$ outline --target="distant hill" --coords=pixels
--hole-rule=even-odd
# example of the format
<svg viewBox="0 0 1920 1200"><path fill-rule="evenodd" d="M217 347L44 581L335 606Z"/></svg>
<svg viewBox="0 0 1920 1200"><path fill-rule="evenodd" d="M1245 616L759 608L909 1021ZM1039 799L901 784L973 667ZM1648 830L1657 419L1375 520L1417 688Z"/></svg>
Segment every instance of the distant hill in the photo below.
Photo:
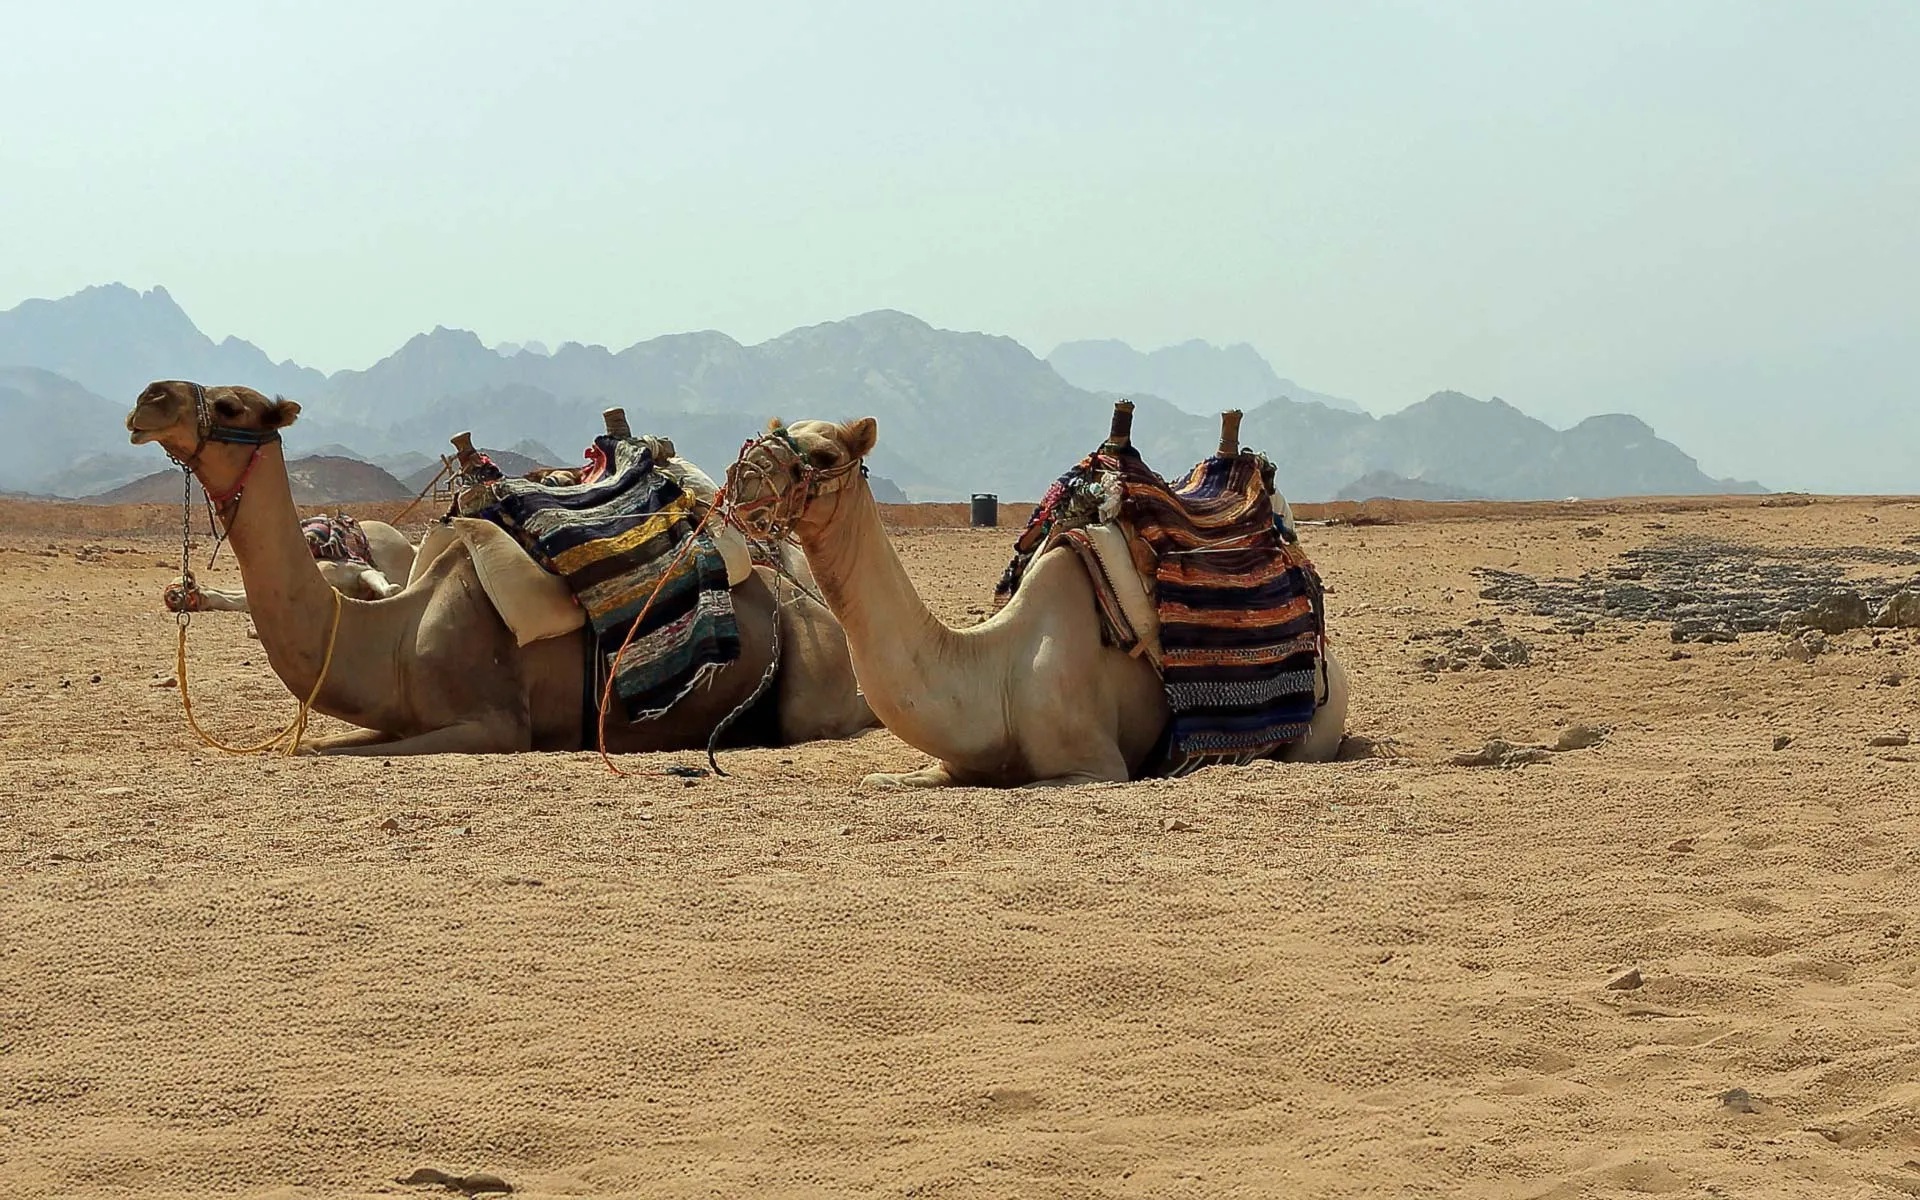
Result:
<svg viewBox="0 0 1920 1200"><path fill-rule="evenodd" d="M1340 489L1330 498L1335 501L1363 501L1373 499L1387 499L1429 501L1451 501L1480 500L1486 497L1470 491L1431 481L1405 478L1388 471L1374 471Z"/></svg>
<svg viewBox="0 0 1920 1200"><path fill-rule="evenodd" d="M1249 409L1278 397L1304 403L1320 403L1336 410L1362 412L1361 406L1352 401L1315 392L1278 376L1264 357L1246 343L1220 347L1198 339L1144 353L1120 340L1071 341L1056 347L1046 360L1067 382L1086 390L1128 397L1145 393L1163 398L1189 413L1212 415L1231 408Z"/></svg>
<svg viewBox="0 0 1920 1200"><path fill-rule="evenodd" d="M333 456L310 456L289 461L287 471L295 504L305 506L411 499L414 494L382 469L357 459ZM181 498L181 475L175 468L144 476L120 487L84 499L90 504L178 503Z"/></svg>
<svg viewBox="0 0 1920 1200"><path fill-rule="evenodd" d="M505 358L470 332L437 327L363 370L323 375L290 364L272 365L244 342L210 343L160 289L141 294L113 284L58 301L32 301L0 316L0 354L26 355L28 367L0 370L0 487L51 492L42 477L78 476L85 457L131 451L132 472L157 461L157 452L126 448L123 417L134 389L153 378L186 377L280 390L303 402L302 419L285 434L291 456L322 448L391 466L404 496L420 490L454 432L470 429L509 471L568 463L602 427L600 410L620 404L637 432L670 435L681 453L717 478L767 419L877 417L881 427L871 470L916 500L962 500L975 491L1031 500L1104 436L1113 396L1070 383L1056 366L1103 355L1116 370L1146 366L1160 375L1094 379L1136 397L1135 441L1149 462L1171 475L1212 450L1218 407L1244 408L1243 442L1272 456L1290 499L1322 501L1375 472L1501 499L1760 490L1756 483L1708 478L1693 459L1636 418L1608 414L1559 431L1506 404L1444 391L1381 419L1278 378L1252 349L1191 343L1143 356L1119 343L1071 343L1045 362L1009 337L938 329L908 314L884 310L794 330L751 347L713 330L657 337L620 350L568 342L545 355L522 350ZM102 378L109 364L124 377L111 403L53 370L51 362ZM1178 392L1203 413L1183 412L1164 392ZM86 468L114 484L112 459ZM1181 379L1212 389L1203 404Z"/></svg>

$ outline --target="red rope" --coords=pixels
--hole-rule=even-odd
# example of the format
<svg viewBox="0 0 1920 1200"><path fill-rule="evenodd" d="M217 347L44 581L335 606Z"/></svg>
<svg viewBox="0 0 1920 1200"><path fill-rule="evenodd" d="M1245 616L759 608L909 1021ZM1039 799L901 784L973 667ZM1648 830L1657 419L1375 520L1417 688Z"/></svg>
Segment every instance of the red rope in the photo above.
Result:
<svg viewBox="0 0 1920 1200"><path fill-rule="evenodd" d="M612 773L618 776L630 776L636 773L622 771L612 760L606 748L606 721L620 660L638 631L657 597L696 543L698 537L723 502L726 488L721 486L698 524L669 564L655 588L646 601L612 659L598 708L597 734L598 750L603 762ZM655 771L641 774L660 774Z"/></svg>

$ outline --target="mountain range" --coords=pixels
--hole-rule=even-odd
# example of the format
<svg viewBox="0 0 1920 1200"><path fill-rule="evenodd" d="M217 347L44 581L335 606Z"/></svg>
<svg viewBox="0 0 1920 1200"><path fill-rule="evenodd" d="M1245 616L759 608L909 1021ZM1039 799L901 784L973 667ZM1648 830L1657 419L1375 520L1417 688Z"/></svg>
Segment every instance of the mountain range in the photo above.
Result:
<svg viewBox="0 0 1920 1200"><path fill-rule="evenodd" d="M714 330L662 336L616 351L594 344L488 348L474 333L436 326L366 369L325 373L271 358L244 340L207 338L162 287L143 292L112 283L57 300L30 300L0 315L0 487L69 496L101 491L156 469L156 453L125 443L125 408L146 382L166 377L246 385L299 400L305 411L287 436L290 456L359 454L402 477L436 462L452 433L470 429L484 444L582 447L600 428L600 409L621 404L636 430L669 434L681 452L716 476L768 419L877 417L881 430L871 467L917 500L960 499L976 491L1029 500L1101 440L1116 395L1136 401L1135 441L1150 463L1173 475L1212 451L1220 407L1244 408L1242 440L1275 460L1283 490L1295 501L1325 500L1364 479L1405 481L1404 488L1514 499L1759 491L1758 483L1708 478L1690 457L1636 418L1611 413L1559 431L1503 402L1443 392L1382 418L1282 379L1252 348L1191 342L1144 354L1115 342L1068 342L1043 361L1010 337L937 329L908 314L885 310L798 329L750 347Z"/></svg>
<svg viewBox="0 0 1920 1200"><path fill-rule="evenodd" d="M1127 394L1142 392L1162 397L1186 412L1209 416L1227 408L1251 409L1276 398L1318 404L1337 410L1364 412L1355 401L1319 393L1277 375L1270 364L1253 347L1242 342L1221 347L1196 339L1144 353L1121 341L1109 339L1066 342L1055 348L1045 359L1067 382L1090 391Z"/></svg>

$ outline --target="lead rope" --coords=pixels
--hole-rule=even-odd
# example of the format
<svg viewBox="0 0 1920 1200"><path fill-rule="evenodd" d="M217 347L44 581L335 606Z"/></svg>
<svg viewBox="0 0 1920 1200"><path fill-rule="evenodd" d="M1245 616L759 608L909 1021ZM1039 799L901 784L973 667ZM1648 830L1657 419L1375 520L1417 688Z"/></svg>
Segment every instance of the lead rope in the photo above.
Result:
<svg viewBox="0 0 1920 1200"><path fill-rule="evenodd" d="M333 657L343 609L341 593L332 589L334 612L321 668L311 691L300 704L293 720L285 729L267 740L251 746L234 746L214 738L200 726L193 711L189 688L187 643L194 602L199 590L191 569L192 541L191 520L193 475L189 466L182 462L183 482L181 573L182 577L181 609L177 614L176 678L188 725L207 747L238 755L258 753L286 743L284 754L290 756L297 752L303 738L310 711L328 675ZM215 554L223 538L214 520L210 495L208 499L210 527L216 535Z"/></svg>
<svg viewBox="0 0 1920 1200"><path fill-rule="evenodd" d="M190 697L187 669L187 632L191 614L185 611L179 614L177 648L177 677L184 710L190 727L206 746L237 755L253 754L273 749L285 743L283 752L287 757L296 754L303 738L310 711L328 675L333 657L343 609L341 593L332 590L334 605L333 618L321 667L312 689L300 703L294 718L286 728L264 741L250 746L235 746L220 741L203 730L194 715Z"/></svg>

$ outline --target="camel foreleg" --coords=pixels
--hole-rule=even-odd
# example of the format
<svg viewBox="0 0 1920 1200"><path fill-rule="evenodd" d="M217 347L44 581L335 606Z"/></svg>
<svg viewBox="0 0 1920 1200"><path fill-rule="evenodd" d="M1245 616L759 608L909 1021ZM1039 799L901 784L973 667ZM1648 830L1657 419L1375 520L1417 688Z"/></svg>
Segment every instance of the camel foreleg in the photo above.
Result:
<svg viewBox="0 0 1920 1200"><path fill-rule="evenodd" d="M479 720L445 727L414 736L389 740L364 740L360 735L371 735L375 731L359 731L315 745L316 753L352 756L399 756L429 754L526 752L532 749L530 729L523 723L513 724L497 720Z"/></svg>

